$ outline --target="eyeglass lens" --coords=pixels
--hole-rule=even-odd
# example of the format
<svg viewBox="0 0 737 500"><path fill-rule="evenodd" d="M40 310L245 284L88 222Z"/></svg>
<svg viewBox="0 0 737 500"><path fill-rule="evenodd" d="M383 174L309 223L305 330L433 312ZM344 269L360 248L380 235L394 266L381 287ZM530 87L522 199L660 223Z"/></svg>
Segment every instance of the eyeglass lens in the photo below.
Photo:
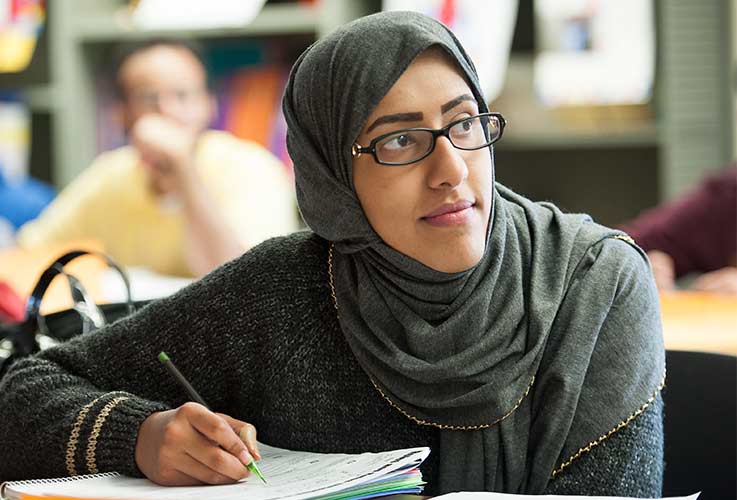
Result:
<svg viewBox="0 0 737 500"><path fill-rule="evenodd" d="M420 158L433 148L434 142L433 132L426 130L406 130L387 136L376 144L376 155L378 160L385 163L394 164L410 163ZM456 123L448 130L448 136L452 144L458 149L467 150L479 149L496 141L499 136L501 128L499 119L494 116L474 116Z"/></svg>

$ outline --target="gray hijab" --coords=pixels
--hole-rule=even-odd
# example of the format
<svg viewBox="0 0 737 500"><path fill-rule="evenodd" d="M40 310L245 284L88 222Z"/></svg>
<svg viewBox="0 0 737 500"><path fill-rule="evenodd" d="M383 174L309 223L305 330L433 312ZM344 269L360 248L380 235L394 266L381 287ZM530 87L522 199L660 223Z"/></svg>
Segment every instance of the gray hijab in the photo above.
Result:
<svg viewBox="0 0 737 500"><path fill-rule="evenodd" d="M368 116L417 55L430 47L441 47L459 66L483 113L487 109L474 67L455 36L441 24L419 13L389 12L364 17L346 25L309 47L293 66L282 104L288 125L287 146L294 162L298 202L304 219L312 230L335 245L334 272L340 325L355 357L387 402L416 423L440 428L437 488L441 493L460 489L542 493L556 467L571 452L616 425L652 393L658 382L657 345L643 347L643 374L613 374L611 384L623 378L621 407L608 408L605 415L588 415L584 405L578 405L592 353L614 291L606 286L600 294L568 296L575 272L595 259L594 246L614 233L581 215L565 215L550 205L532 203L500 185L495 185L485 255L475 267L453 275L436 271L386 245L368 223L353 187L350 149ZM557 325L586 325L572 331L556 332Z"/></svg>

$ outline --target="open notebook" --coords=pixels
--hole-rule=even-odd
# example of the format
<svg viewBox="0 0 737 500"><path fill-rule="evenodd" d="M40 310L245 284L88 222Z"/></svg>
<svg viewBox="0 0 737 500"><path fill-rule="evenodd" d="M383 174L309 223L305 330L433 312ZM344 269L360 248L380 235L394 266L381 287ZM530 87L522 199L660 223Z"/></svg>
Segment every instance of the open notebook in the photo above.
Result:
<svg viewBox="0 0 737 500"><path fill-rule="evenodd" d="M429 448L404 449L379 453L347 454L323 454L292 451L259 444L262 458L258 465L269 484L264 484L253 475L241 482L230 485L183 487L164 487L147 480L128 477L113 473L91 475L54 479L7 482L0 489L1 497L15 500L29 500L50 496L70 498L123 499L145 499L198 500L202 498L213 500L243 499L256 500L288 499L292 500L309 499L331 500L368 498L399 493L420 493L424 484L418 467L429 454Z"/></svg>

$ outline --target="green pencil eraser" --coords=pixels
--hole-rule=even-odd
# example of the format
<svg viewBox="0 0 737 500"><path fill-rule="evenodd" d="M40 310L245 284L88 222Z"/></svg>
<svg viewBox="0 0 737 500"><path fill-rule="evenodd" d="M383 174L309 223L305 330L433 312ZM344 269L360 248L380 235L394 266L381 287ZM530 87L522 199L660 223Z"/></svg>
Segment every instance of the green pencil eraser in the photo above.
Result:
<svg viewBox="0 0 737 500"><path fill-rule="evenodd" d="M159 353L158 357L159 361L164 362L169 361L169 359L168 355L164 352L163 351Z"/></svg>

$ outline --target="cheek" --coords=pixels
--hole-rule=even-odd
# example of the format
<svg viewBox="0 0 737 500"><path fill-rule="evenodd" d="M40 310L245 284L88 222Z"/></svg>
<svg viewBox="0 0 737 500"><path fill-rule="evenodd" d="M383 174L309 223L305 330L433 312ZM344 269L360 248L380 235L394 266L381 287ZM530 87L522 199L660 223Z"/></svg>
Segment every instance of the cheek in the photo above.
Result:
<svg viewBox="0 0 737 500"><path fill-rule="evenodd" d="M493 168L490 156L488 151L484 151L469 160L468 164L469 168L469 174L468 183L478 198L483 200L485 209L488 211L491 203L492 189L492 177Z"/></svg>
<svg viewBox="0 0 737 500"><path fill-rule="evenodd" d="M366 172L360 167L354 168L354 185L359 199L368 221L381 238L387 243L396 242L403 234L407 234L406 226L414 221L414 209L416 196L414 187L416 183L407 172L391 171ZM373 164L370 168L376 168Z"/></svg>

